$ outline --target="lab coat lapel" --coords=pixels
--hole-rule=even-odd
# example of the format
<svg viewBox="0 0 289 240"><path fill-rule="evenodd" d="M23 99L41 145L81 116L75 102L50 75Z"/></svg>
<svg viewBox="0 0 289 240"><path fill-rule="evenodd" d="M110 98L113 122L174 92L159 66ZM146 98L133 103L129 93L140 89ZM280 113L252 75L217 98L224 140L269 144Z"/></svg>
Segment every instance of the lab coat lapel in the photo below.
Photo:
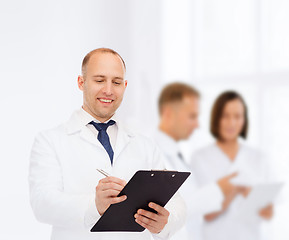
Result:
<svg viewBox="0 0 289 240"><path fill-rule="evenodd" d="M80 132L79 135L82 139L99 147L103 148L103 147L96 137L94 135L86 126L87 123L85 122L80 118L79 117L77 110L76 112L74 112L69 120L66 124L66 128L67 132L68 135L75 134L79 132Z"/></svg>
<svg viewBox="0 0 289 240"><path fill-rule="evenodd" d="M76 111L71 117L69 121L66 124L67 134L74 134L80 131L80 137L84 140L97 146L103 148L103 147L100 142L96 139L93 133L84 125L88 124L81 119ZM123 126L123 124L119 121L117 121L118 129L116 144L114 151L114 161L129 143L134 136L134 134Z"/></svg>
<svg viewBox="0 0 289 240"><path fill-rule="evenodd" d="M118 122L118 130L116 144L114 152L114 162L120 154L126 147L130 142L131 140L134 136L134 134L125 128L124 127L122 124L123 123Z"/></svg>
<svg viewBox="0 0 289 240"><path fill-rule="evenodd" d="M92 131L85 126L83 127L82 128L80 133L80 137L86 141L91 143L99 147L103 148L103 147L99 141L92 132Z"/></svg>

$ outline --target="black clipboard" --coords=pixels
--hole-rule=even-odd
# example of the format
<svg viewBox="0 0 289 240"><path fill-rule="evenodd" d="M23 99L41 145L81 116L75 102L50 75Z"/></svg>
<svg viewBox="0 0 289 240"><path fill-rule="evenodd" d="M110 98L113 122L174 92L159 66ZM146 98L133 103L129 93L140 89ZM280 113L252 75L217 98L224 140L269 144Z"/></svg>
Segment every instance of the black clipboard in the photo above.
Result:
<svg viewBox="0 0 289 240"><path fill-rule="evenodd" d="M90 231L93 232L119 231L140 232L144 231L144 228L135 222L134 214L136 213L138 209L144 209L152 212L156 212L154 210L148 207L149 202L153 202L162 206L165 206L166 204L189 176L191 172L163 171L154 170L150 171L141 170L136 172L118 196L127 195L127 199L121 203L113 204L107 209Z"/></svg>

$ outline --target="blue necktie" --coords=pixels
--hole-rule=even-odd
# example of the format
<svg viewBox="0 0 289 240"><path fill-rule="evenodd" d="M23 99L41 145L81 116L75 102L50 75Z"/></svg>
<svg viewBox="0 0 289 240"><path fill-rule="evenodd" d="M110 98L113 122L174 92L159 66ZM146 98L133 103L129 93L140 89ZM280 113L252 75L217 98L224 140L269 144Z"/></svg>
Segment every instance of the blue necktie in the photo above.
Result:
<svg viewBox="0 0 289 240"><path fill-rule="evenodd" d="M177 154L180 160L183 161L184 161L184 158L181 152L178 152Z"/></svg>
<svg viewBox="0 0 289 240"><path fill-rule="evenodd" d="M113 162L113 157L114 153L110 143L109 137L106 131L108 127L116 123L114 122L116 121L111 120L107 123L100 123L90 122L99 132L97 137L100 142L103 146L107 152L110 158L111 162L111 165Z"/></svg>

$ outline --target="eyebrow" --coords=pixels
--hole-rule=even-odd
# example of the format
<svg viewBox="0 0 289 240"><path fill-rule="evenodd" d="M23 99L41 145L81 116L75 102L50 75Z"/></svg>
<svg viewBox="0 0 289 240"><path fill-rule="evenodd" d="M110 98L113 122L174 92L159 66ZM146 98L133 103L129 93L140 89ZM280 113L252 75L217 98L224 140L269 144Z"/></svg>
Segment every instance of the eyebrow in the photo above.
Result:
<svg viewBox="0 0 289 240"><path fill-rule="evenodd" d="M112 78L115 80L122 80L123 82L123 78L119 77Z"/></svg>
<svg viewBox="0 0 289 240"><path fill-rule="evenodd" d="M105 76L103 75L94 75L91 77L96 77L94 78L98 77L105 78Z"/></svg>
<svg viewBox="0 0 289 240"><path fill-rule="evenodd" d="M104 78L107 76L103 75L94 75L91 77L95 78L99 77L100 78ZM121 81L125 80L121 77L115 77L112 79L117 80L123 80Z"/></svg>

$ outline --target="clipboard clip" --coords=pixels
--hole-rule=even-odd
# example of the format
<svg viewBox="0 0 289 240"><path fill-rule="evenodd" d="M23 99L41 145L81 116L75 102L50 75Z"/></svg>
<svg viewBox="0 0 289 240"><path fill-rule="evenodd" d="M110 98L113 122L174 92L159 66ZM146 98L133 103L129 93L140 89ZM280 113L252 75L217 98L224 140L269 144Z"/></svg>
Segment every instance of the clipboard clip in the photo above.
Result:
<svg viewBox="0 0 289 240"><path fill-rule="evenodd" d="M163 170L158 170L160 169L156 170L151 169L151 171L160 172L169 171L171 170L167 170L166 168ZM154 173L151 173L151 177L155 176L154 175ZM175 177L176 175L177 174L172 174L172 177ZM175 172L179 172L177 171L172 171Z"/></svg>

